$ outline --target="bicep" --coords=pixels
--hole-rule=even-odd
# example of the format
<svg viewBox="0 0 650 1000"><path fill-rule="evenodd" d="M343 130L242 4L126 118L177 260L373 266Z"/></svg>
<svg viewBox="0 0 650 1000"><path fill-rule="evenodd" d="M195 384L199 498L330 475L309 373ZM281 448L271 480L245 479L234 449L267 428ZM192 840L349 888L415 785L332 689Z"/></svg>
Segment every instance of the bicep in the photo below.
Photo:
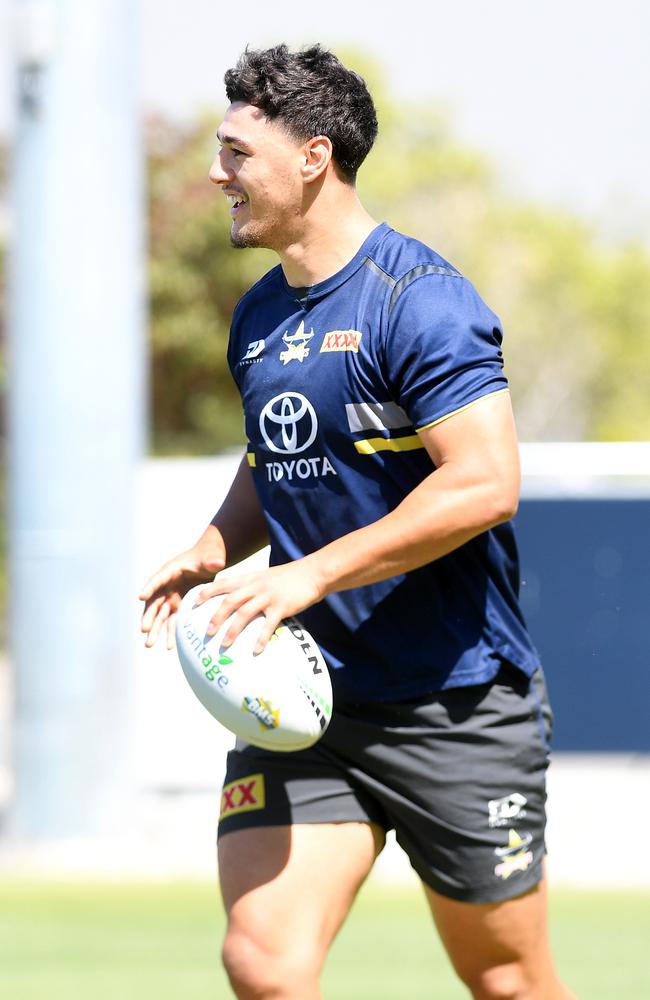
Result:
<svg viewBox="0 0 650 1000"><path fill-rule="evenodd" d="M445 469L461 482L494 485L506 508L516 509L520 483L519 452L509 390L502 390L484 396L436 423L419 431L419 436L434 464L438 470Z"/></svg>

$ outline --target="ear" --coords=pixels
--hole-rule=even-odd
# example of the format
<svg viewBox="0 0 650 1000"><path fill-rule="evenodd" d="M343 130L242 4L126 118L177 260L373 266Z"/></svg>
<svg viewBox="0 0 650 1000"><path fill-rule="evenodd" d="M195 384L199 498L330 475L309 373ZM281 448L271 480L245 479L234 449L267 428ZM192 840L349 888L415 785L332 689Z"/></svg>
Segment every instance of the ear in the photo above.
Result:
<svg viewBox="0 0 650 1000"><path fill-rule="evenodd" d="M310 183L322 176L332 159L332 142L327 136L317 136L308 140L303 147L304 162L301 168L301 172L304 182Z"/></svg>

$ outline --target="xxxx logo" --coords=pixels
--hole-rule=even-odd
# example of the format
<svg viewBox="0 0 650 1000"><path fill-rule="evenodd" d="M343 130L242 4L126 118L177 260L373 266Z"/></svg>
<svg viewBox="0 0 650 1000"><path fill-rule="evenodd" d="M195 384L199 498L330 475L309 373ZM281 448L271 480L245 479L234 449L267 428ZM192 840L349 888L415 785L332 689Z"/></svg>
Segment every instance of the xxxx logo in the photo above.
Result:
<svg viewBox="0 0 650 1000"><path fill-rule="evenodd" d="M333 331L325 334L319 353L350 351L358 353L360 343L362 336L362 332L354 330L348 330L344 331Z"/></svg>
<svg viewBox="0 0 650 1000"><path fill-rule="evenodd" d="M244 812L265 808L265 795L264 774L260 774L249 775L225 785L222 792L220 815L220 820Z"/></svg>

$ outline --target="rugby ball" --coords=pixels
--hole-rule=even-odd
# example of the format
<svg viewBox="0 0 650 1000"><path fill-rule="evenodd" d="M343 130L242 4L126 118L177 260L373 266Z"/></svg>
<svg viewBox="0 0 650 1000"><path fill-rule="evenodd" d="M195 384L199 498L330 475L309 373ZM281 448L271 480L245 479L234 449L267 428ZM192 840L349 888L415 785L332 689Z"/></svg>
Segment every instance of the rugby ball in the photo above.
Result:
<svg viewBox="0 0 650 1000"><path fill-rule="evenodd" d="M247 742L266 749L281 751L294 751L307 748L317 742L328 726L332 710L332 688L327 666L315 642L296 619L287 619L278 627L263 652L254 656L253 651L264 620L260 615L247 625L230 647L222 648L221 641L228 627L228 619L213 637L206 635L207 625L224 597L214 597L195 607L195 602L203 584L188 591L179 608L176 626L177 653L186 679L200 702L222 725Z"/></svg>

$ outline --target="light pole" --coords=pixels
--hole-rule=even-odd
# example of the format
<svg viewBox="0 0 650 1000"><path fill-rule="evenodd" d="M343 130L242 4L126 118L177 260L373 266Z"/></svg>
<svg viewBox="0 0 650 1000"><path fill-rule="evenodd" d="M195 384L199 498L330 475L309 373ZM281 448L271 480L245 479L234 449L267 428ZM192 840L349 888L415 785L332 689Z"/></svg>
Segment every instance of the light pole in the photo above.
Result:
<svg viewBox="0 0 650 1000"><path fill-rule="evenodd" d="M15 671L14 794L11 833L24 840L84 836L106 832L119 812L123 785L134 623L131 565L134 473L143 446L144 340L142 150L136 94L136 5L130 0L15 0L19 105L13 172L13 248L10 261L9 434L10 600L10 649Z"/></svg>

